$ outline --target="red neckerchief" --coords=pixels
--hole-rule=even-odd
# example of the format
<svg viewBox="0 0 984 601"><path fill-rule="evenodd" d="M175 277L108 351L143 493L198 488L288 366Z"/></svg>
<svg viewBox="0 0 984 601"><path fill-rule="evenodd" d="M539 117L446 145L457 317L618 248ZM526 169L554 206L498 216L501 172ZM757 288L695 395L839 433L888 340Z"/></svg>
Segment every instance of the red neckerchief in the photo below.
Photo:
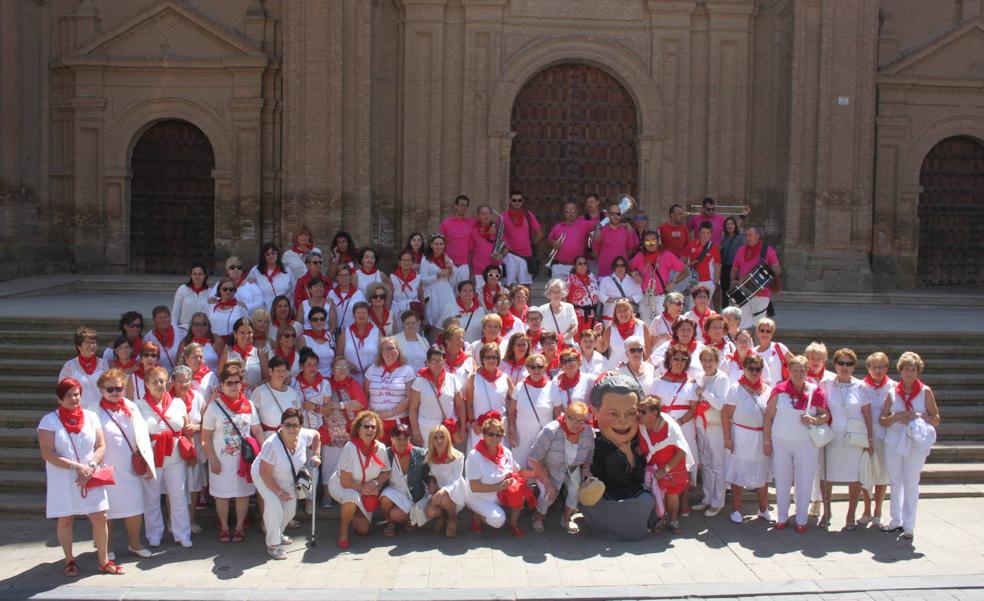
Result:
<svg viewBox="0 0 984 601"><path fill-rule="evenodd" d="M423 258L424 254L422 250L418 251L414 250L409 251L413 254L415 264L418 265L420 264Z"/></svg>
<svg viewBox="0 0 984 601"><path fill-rule="evenodd" d="M909 396L904 391L904 386L902 381L900 380L896 386L896 393L903 401L906 411L910 412L913 411L913 400L922 390L925 386L918 377L913 383Z"/></svg>
<svg viewBox="0 0 984 601"><path fill-rule="evenodd" d="M821 381L824 375L824 369L822 366L819 371L815 373L811 373L808 368L807 373L807 377L812 378L818 383Z"/></svg>
<svg viewBox="0 0 984 601"><path fill-rule="evenodd" d="M162 413L166 413L172 403L173 399L169 392L165 391L159 403L154 399L148 389L145 393L144 399L152 409L159 404L162 410Z"/></svg>
<svg viewBox="0 0 984 601"><path fill-rule="evenodd" d="M83 358L80 354L77 358L80 366L87 375L92 375L95 371L98 365L98 357L94 355L88 358Z"/></svg>
<svg viewBox="0 0 984 601"><path fill-rule="evenodd" d="M809 398L806 392L806 388L805 383L802 389L797 389L791 380L785 380L775 386L772 391L773 395L784 393L790 397L794 402L794 408L798 410L804 410L808 402Z"/></svg>
<svg viewBox="0 0 984 601"><path fill-rule="evenodd" d="M227 408L235 413L242 414L247 414L251 413L251 406L242 391L238 397L234 399L229 397L223 393L219 392L220 399Z"/></svg>
<svg viewBox="0 0 984 601"><path fill-rule="evenodd" d="M136 358L131 358L129 362L125 364L120 361L116 359L112 362L112 366L126 371L133 367L137 362Z"/></svg>
<svg viewBox="0 0 984 601"><path fill-rule="evenodd" d="M206 336L207 337L192 337L192 341L196 343L204 346L205 345L211 344L211 340Z"/></svg>
<svg viewBox="0 0 984 601"><path fill-rule="evenodd" d="M199 294L207 289L207 287L203 285L204 286L196 286L193 284L188 286L188 288L197 294Z"/></svg>
<svg viewBox="0 0 984 601"><path fill-rule="evenodd" d="M738 383L744 386L756 394L761 394L764 388L764 383L760 378L757 383L753 384L743 375L739 378Z"/></svg>
<svg viewBox="0 0 984 601"><path fill-rule="evenodd" d="M757 244L753 246L748 244L745 245L744 250L744 261L749 262L757 259L761 255L762 245L761 239Z"/></svg>
<svg viewBox="0 0 984 601"><path fill-rule="evenodd" d="M552 360L548 362L547 371L553 370L555 369L559 369L559 353L563 351L563 346L561 343L559 346L558 353Z"/></svg>
<svg viewBox="0 0 984 601"><path fill-rule="evenodd" d="M371 271L367 271L364 269L365 268L360 266L359 271L365 275L370 276L372 276L376 274L378 270L374 265L373 269Z"/></svg>
<svg viewBox="0 0 984 601"><path fill-rule="evenodd" d="M658 250L654 252L642 252L643 259L645 264L654 268L658 268L657 264L661 252L662 251Z"/></svg>
<svg viewBox="0 0 984 601"><path fill-rule="evenodd" d="M507 312L505 316L499 315L502 320L502 332L509 332L513 329L515 318L511 312Z"/></svg>
<svg viewBox="0 0 984 601"><path fill-rule="evenodd" d="M383 467L385 465L376 454L375 449L375 439L373 442L373 447L371 450L362 440L358 435L351 437L352 442L357 449L359 453L363 471L368 467L370 462L375 462L379 467ZM364 464L362 460L363 456L365 459Z"/></svg>
<svg viewBox="0 0 984 601"><path fill-rule="evenodd" d="M496 283L494 288L491 284L486 284L483 289L483 298L484 304L487 310L491 311L496 303L495 298L502 288Z"/></svg>
<svg viewBox="0 0 984 601"><path fill-rule="evenodd" d="M296 376L297 381L299 382L302 394L305 388L317 389L325 379L319 372L315 372L314 381L308 382L305 378L303 371Z"/></svg>
<svg viewBox="0 0 984 601"><path fill-rule="evenodd" d="M429 259L430 262L438 267L443 270L447 269L446 254L442 253L440 256L436 255L432 255Z"/></svg>
<svg viewBox="0 0 984 601"><path fill-rule="evenodd" d="M438 395L443 388L443 386L447 372L442 368L440 375L435 377L432 371L427 366L417 372L417 375L433 383Z"/></svg>
<svg viewBox="0 0 984 601"><path fill-rule="evenodd" d="M305 336L318 342L324 344L328 339L328 335L327 330L321 331L317 331L312 329L308 329L303 332Z"/></svg>
<svg viewBox="0 0 984 601"><path fill-rule="evenodd" d="M468 355L464 350L461 350L457 356L452 359L448 353L445 360L448 367L453 370L460 368L466 359Z"/></svg>
<svg viewBox="0 0 984 601"><path fill-rule="evenodd" d="M239 302L234 298L228 300L219 300L216 304L216 309L223 309L232 308L236 306Z"/></svg>
<svg viewBox="0 0 984 601"><path fill-rule="evenodd" d="M193 373L193 380L200 383L205 376L212 372L205 363L204 360L199 369Z"/></svg>
<svg viewBox="0 0 984 601"><path fill-rule="evenodd" d="M181 398L185 406L186 411L190 416L192 409L192 405L194 398L195 391L190 386ZM172 389L172 397L174 393Z"/></svg>
<svg viewBox="0 0 984 601"><path fill-rule="evenodd" d="M242 357L244 362L246 361L248 357L253 351L255 347L251 344L246 347L246 349L242 349L237 343L233 345L232 350L237 353Z"/></svg>
<svg viewBox="0 0 984 601"><path fill-rule="evenodd" d="M369 405L363 389L355 379L348 375L344 380L336 380L333 375L328 381L333 391L337 397L339 392L343 390L347 392L351 400L354 400L360 403L364 409L368 409Z"/></svg>
<svg viewBox="0 0 984 601"><path fill-rule="evenodd" d="M272 270L264 271L264 274L270 285L272 289L274 285L273 280L278 274L282 273L279 267L275 266Z"/></svg>
<svg viewBox="0 0 984 601"><path fill-rule="evenodd" d="M381 331L385 331L385 326L389 323L390 317L390 311L384 307L383 310L383 315L381 319L377 319L374 311L370 307L369 314L370 319Z"/></svg>
<svg viewBox="0 0 984 601"><path fill-rule="evenodd" d="M525 363L526 357L522 357L520 358L506 358L505 361L510 367L510 372L514 373L524 367Z"/></svg>
<svg viewBox="0 0 984 601"><path fill-rule="evenodd" d="M579 281L586 289L590 285L591 281L590 274L580 274L575 272L571 274Z"/></svg>
<svg viewBox="0 0 984 601"><path fill-rule="evenodd" d="M348 252L338 252L337 248L333 250L338 253L339 259L338 264L350 264L354 263L352 255Z"/></svg>
<svg viewBox="0 0 984 601"><path fill-rule="evenodd" d="M692 354L695 352L697 345L697 341L694 337L687 345L687 349L690 354ZM671 346L682 346L682 344L678 339L674 339Z"/></svg>
<svg viewBox="0 0 984 601"><path fill-rule="evenodd" d="M515 307L511 305L509 311L512 315L518 318L525 323L528 310L528 307L524 307L522 311L518 311Z"/></svg>
<svg viewBox="0 0 984 601"><path fill-rule="evenodd" d="M75 410L67 410L63 407L59 405L57 411L58 417L65 429L72 434L78 434L84 426L84 414L81 405L76 406Z"/></svg>
<svg viewBox="0 0 984 601"><path fill-rule="evenodd" d="M877 390L881 388L890 381L887 375L883 377L882 381L877 383L871 378L870 374L865 376L863 381L868 385Z"/></svg>
<svg viewBox="0 0 984 601"><path fill-rule="evenodd" d="M705 311L703 315L700 315L697 311L696 305L692 310L694 315L698 317L698 324L701 331L703 331L705 322L707 318L715 314L715 312L708 307L705 307Z"/></svg>
<svg viewBox="0 0 984 601"><path fill-rule="evenodd" d="M436 452L436 450L433 451L432 456L433 461L438 464L444 464L448 462L450 451L450 444L443 455Z"/></svg>
<svg viewBox="0 0 984 601"><path fill-rule="evenodd" d="M502 340L501 329L500 331L500 335L495 338L497 339L491 340L486 340L484 333L479 345L479 348L487 344L500 344Z"/></svg>
<svg viewBox="0 0 984 601"><path fill-rule="evenodd" d="M143 380L145 379L145 372L144 367L142 363L140 363L137 368L133 373L132 375L133 375Z"/></svg>
<svg viewBox="0 0 984 601"><path fill-rule="evenodd" d="M160 408L158 408L151 395L148 389L145 395L145 399L148 405L158 416L164 424L165 428L158 433L150 436L154 444L153 449L154 461L155 467L163 467L165 458L171 455L174 449L174 442L175 434L171 429L166 417L166 413L172 401L171 395L165 392L160 402Z"/></svg>
<svg viewBox="0 0 984 601"><path fill-rule="evenodd" d="M374 327L372 323L366 323L365 333L362 335L359 334L357 324L353 323L353 324L349 326L349 330L355 337L359 342L360 346L365 344L365 340L367 339L371 332Z"/></svg>
<svg viewBox="0 0 984 601"><path fill-rule="evenodd" d="M556 418L561 428L567 437L576 436L569 429L565 419L566 415L562 413Z"/></svg>
<svg viewBox="0 0 984 601"><path fill-rule="evenodd" d="M398 460L409 457L412 450L412 444L408 443L406 449L406 451L402 453L397 450L395 446L391 441L390 449L391 449L395 456Z"/></svg>
<svg viewBox="0 0 984 601"><path fill-rule="evenodd" d="M340 286L336 285L333 290L336 295L341 301L345 301L353 296L355 291L358 289L354 286L350 285L347 293L342 293Z"/></svg>
<svg viewBox="0 0 984 601"><path fill-rule="evenodd" d="M402 267L398 267L393 273L401 283L401 289L405 292L409 292L413 289L409 284L416 278L417 274L412 268L406 275L402 270Z"/></svg>
<svg viewBox="0 0 984 601"><path fill-rule="evenodd" d="M479 236L490 242L494 241L496 234L493 233L493 222L483 225L479 222L476 226L479 231Z"/></svg>
<svg viewBox="0 0 984 601"><path fill-rule="evenodd" d="M718 349L719 351L723 351L726 346L726 341L723 337L719 342L716 343L710 340L710 338L705 332L705 345Z"/></svg>
<svg viewBox="0 0 984 601"><path fill-rule="evenodd" d="M501 463L504 458L504 450L501 444L497 445L495 455L493 455L488 451L487 446L483 440L479 440L474 448L478 453L496 466L502 467Z"/></svg>
<svg viewBox="0 0 984 601"><path fill-rule="evenodd" d="M288 371L292 369L293 367L296 356L296 348L292 348L289 353L285 353L281 348L277 348L274 354L284 359L287 363Z"/></svg>
<svg viewBox="0 0 984 601"><path fill-rule="evenodd" d="M101 398L99 407L110 412L117 412L121 413L127 417L131 417L131 413L125 403L125 399L122 398L118 401L114 403L105 398Z"/></svg>
<svg viewBox="0 0 984 601"><path fill-rule="evenodd" d="M254 333L253 339L254 343L255 344L259 344L262 346L264 346L267 340L267 336L258 336Z"/></svg>
<svg viewBox="0 0 984 601"><path fill-rule="evenodd" d="M534 334L529 331L527 332L527 336L530 340L530 345L531 353L534 348L540 344L540 340L543 332L541 329L540 331Z"/></svg>
<svg viewBox="0 0 984 601"><path fill-rule="evenodd" d="M632 336L633 333L636 326L635 320L633 319L626 322L616 322L615 325L618 332L623 340L625 340Z"/></svg>
<svg viewBox="0 0 984 601"><path fill-rule="evenodd" d="M541 388L545 387L548 382L547 378L545 376L541 376L540 380L536 381L527 376L525 383L536 388Z"/></svg>
<svg viewBox="0 0 984 601"><path fill-rule="evenodd" d="M487 381L490 383L494 383L497 379L503 375L503 373L497 367L494 373L490 375L484 367L480 368L476 372Z"/></svg>
<svg viewBox="0 0 984 601"><path fill-rule="evenodd" d="M165 349L169 349L173 345L175 334L173 326L168 326L164 332L162 332L156 328L153 331L154 336L162 343Z"/></svg>
<svg viewBox="0 0 984 601"><path fill-rule="evenodd" d="M460 296L456 297L456 302L458 306L463 312L470 313L476 311L479 307L479 303L477 299L473 296L472 303L470 308L463 305Z"/></svg>
<svg viewBox="0 0 984 601"><path fill-rule="evenodd" d="M727 356L728 360L732 361L736 364L738 368L743 370L743 363L744 357L739 357L739 352L736 347L736 350ZM745 357L751 356L756 354L753 348L749 350Z"/></svg>
<svg viewBox="0 0 984 601"><path fill-rule="evenodd" d="M579 370L574 378L569 378L565 373L561 373L559 377L559 385L562 390L566 391L571 390L575 388L579 382L581 374Z"/></svg>
<svg viewBox="0 0 984 601"><path fill-rule="evenodd" d="M522 225L525 220L525 210L521 209L518 210L514 209L508 209L507 213L510 219L515 227L522 227Z"/></svg>
<svg viewBox="0 0 984 601"><path fill-rule="evenodd" d="M385 364L381 365L382 370L384 375L394 372L397 368L402 367L398 360L390 365Z"/></svg>
<svg viewBox="0 0 984 601"><path fill-rule="evenodd" d="M669 382L680 383L685 383L688 379L688 375L685 371L679 374L673 374L670 370L664 373L661 379Z"/></svg>
<svg viewBox="0 0 984 601"><path fill-rule="evenodd" d="M301 244L295 244L289 249L297 254L302 256L312 248L313 248L313 244L299 245Z"/></svg>

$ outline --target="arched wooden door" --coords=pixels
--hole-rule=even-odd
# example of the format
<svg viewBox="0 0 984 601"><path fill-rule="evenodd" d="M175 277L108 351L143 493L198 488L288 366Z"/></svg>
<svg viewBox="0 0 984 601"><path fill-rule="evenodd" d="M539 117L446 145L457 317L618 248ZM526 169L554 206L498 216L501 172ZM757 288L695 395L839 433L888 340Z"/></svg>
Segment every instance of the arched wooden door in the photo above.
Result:
<svg viewBox="0 0 984 601"><path fill-rule="evenodd" d="M984 144L969 137L952 137L939 142L927 155L921 168L920 183L923 189L919 199L918 213L920 226L918 264L918 281L921 286L984 286L984 178Z"/></svg>
<svg viewBox="0 0 984 601"><path fill-rule="evenodd" d="M151 273L186 273L193 262L202 262L209 266L214 261L214 204L215 186L212 174L215 164L213 149L206 135L193 124L180 120L165 120L156 123L144 132L134 147L131 158L130 215L130 241L131 271Z"/></svg>
<svg viewBox="0 0 984 601"><path fill-rule="evenodd" d="M581 201L589 193L597 193L603 201L615 199L621 192L635 195L638 181L638 163L636 150L637 110L631 95L617 80L600 68L581 63L563 63L544 69L530 79L515 98L510 125L515 134L510 163L510 189L523 191L527 206L548 227L562 219L562 203L567 200Z"/></svg>

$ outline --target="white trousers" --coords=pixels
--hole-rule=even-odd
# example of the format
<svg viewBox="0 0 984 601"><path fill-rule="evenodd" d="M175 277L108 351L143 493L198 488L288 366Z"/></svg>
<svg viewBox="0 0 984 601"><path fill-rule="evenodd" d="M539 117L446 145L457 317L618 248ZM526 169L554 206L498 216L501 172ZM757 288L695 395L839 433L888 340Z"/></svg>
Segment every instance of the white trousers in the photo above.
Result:
<svg viewBox="0 0 984 601"><path fill-rule="evenodd" d="M294 518L296 510L296 492L290 488L284 489L291 493L290 501L282 501L273 491L268 488L262 478L258 478L254 481L257 491L264 501L263 512L263 519L266 531L265 538L267 547L277 546L281 544L285 529L288 523Z"/></svg>
<svg viewBox="0 0 984 601"><path fill-rule="evenodd" d="M496 501L486 497L473 494L468 494L466 500L466 506L473 512L481 516L488 525L493 528L501 528L505 523L506 519L506 515L505 511ZM495 493L488 493L493 495Z"/></svg>
<svg viewBox="0 0 984 601"><path fill-rule="evenodd" d="M465 264L463 265L457 265L454 270L452 278L452 286L456 292L457 290L457 284L463 281L470 280L471 272L470 265Z"/></svg>
<svg viewBox="0 0 984 601"><path fill-rule="evenodd" d="M571 472L567 472L563 482L557 487L558 493L557 499L561 497L561 490L563 490L564 503L566 508L576 510L578 507L579 501L578 497L579 493L579 487L574 481ZM545 516L551 506L556 502L556 498L547 502L544 492L547 488L541 481L536 480L541 493L537 500L537 512ZM579 479L581 474L580 468L575 468L574 473Z"/></svg>
<svg viewBox="0 0 984 601"><path fill-rule="evenodd" d="M639 305L640 318L651 327L653 320L663 312L665 295L657 295L651 296L644 293L642 299Z"/></svg>
<svg viewBox="0 0 984 601"><path fill-rule="evenodd" d="M918 503L920 476L926 459L913 454L902 456L887 447L885 454L886 464L889 474L891 490L890 499L891 525L895 527L902 526L906 532L913 533L916 517Z"/></svg>
<svg viewBox="0 0 984 601"><path fill-rule="evenodd" d="M707 428L698 427L697 431L700 465L702 476L703 502L718 509L725 506L725 493L727 484L724 477L725 473L725 454L723 431L721 424L708 423Z"/></svg>
<svg viewBox="0 0 984 601"><path fill-rule="evenodd" d="M503 262L506 270L505 283L508 287L516 283L527 285L532 284L532 278L529 273L525 259L512 253L508 253L504 258Z"/></svg>
<svg viewBox="0 0 984 601"><path fill-rule="evenodd" d="M795 486L796 524L802 526L807 525L810 498L817 469L819 451L808 436L803 440L789 440L773 437L773 461L778 517L778 521L783 523L788 520L791 497L790 489Z"/></svg>
<svg viewBox="0 0 984 601"><path fill-rule="evenodd" d="M551 267L551 279L561 279L565 281L573 270L573 265L560 264L554 263Z"/></svg>
<svg viewBox="0 0 984 601"><path fill-rule="evenodd" d="M171 532L176 542L191 541L191 527L186 488L187 468L183 461L165 467L157 468L157 478L148 480L141 478L144 502L144 518L146 538L153 543L160 543L164 533L164 525L160 496L166 493L169 505L169 523Z"/></svg>
<svg viewBox="0 0 984 601"><path fill-rule="evenodd" d="M755 296L742 306L742 318L740 324L740 328L744 329L756 326L762 319L766 317L766 311L771 298L763 296Z"/></svg>

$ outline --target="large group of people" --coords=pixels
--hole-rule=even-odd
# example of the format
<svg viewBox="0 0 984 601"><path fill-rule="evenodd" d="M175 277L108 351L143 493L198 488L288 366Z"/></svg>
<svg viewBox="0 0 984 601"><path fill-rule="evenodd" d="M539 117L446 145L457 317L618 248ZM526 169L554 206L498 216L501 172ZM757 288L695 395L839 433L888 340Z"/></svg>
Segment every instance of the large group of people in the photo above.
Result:
<svg viewBox="0 0 984 601"><path fill-rule="evenodd" d="M377 249L357 246L350 233L338 232L322 252L306 227L298 231L289 250L263 243L255 267L231 256L214 286L204 265L192 265L171 306L155 306L147 334L142 313L129 310L119 321L120 335L99 355L95 330L83 327L74 333L77 356L66 362L56 387L57 408L38 425L39 444L47 467L47 516L57 520L67 576L79 574L72 550L72 519L85 514L92 523L101 572L123 574L108 540L112 521L122 518L130 554L147 558L168 533L184 548L203 530L195 514L213 501L221 543L244 542L251 499L255 494L265 546L272 559L284 559L297 513L339 505L338 547L349 548L352 534L367 535L379 520L385 537L430 523L441 536L458 536L458 513L470 509L472 532L502 528L522 538L524 509L533 532L543 532L547 512L559 498L562 530L631 541L655 532L682 534L689 515L717 516L731 500L728 520L743 523L743 491L754 491L758 517L779 529L807 530L810 514L822 529L832 525L832 486L848 485L847 531L869 524L911 539L914 533L920 473L941 417L932 392L920 379L923 361L909 351L897 359L898 382L889 378L889 358L882 352L866 357L864 379L854 376L859 359L849 347L835 351L829 372L826 347L815 341L798 356L777 339L767 286L738 308L720 293L762 263L779 275L778 256L755 229L716 214L713 198L688 222L681 206L672 206L668 222L650 231L645 214L622 215L617 203L603 211L596 195L564 206L564 220L547 234L516 191L499 219L485 205L471 218L468 197L460 196L437 234L412 234L390 274L380 271ZM531 305L531 284L539 266L533 250L542 239L555 251L542 305ZM777 516L768 509L768 485L775 485ZM890 514L882 516L882 501L891 486Z"/></svg>

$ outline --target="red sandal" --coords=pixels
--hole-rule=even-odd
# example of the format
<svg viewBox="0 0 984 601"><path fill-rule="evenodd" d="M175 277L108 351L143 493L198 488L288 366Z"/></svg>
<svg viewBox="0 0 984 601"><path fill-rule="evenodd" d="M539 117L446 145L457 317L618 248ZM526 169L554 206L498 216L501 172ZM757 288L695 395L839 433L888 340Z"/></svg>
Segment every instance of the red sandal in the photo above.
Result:
<svg viewBox="0 0 984 601"><path fill-rule="evenodd" d="M227 530L219 530L219 539L220 543L229 543L231 539L230 538L230 532Z"/></svg>
<svg viewBox="0 0 984 601"><path fill-rule="evenodd" d="M236 530L232 535L231 542L235 543L239 543L245 541L245 534L243 530Z"/></svg>
<svg viewBox="0 0 984 601"><path fill-rule="evenodd" d="M63 569L63 575L67 577L74 577L79 575L79 572L76 560L72 559L66 561Z"/></svg>
<svg viewBox="0 0 984 601"><path fill-rule="evenodd" d="M482 523L478 517L473 514L471 518L471 524L470 528L473 533L482 534L483 530Z"/></svg>
<svg viewBox="0 0 984 601"><path fill-rule="evenodd" d="M99 571L109 574L116 575L122 575L126 573L123 568L112 561L108 561L107 563L99 567Z"/></svg>

